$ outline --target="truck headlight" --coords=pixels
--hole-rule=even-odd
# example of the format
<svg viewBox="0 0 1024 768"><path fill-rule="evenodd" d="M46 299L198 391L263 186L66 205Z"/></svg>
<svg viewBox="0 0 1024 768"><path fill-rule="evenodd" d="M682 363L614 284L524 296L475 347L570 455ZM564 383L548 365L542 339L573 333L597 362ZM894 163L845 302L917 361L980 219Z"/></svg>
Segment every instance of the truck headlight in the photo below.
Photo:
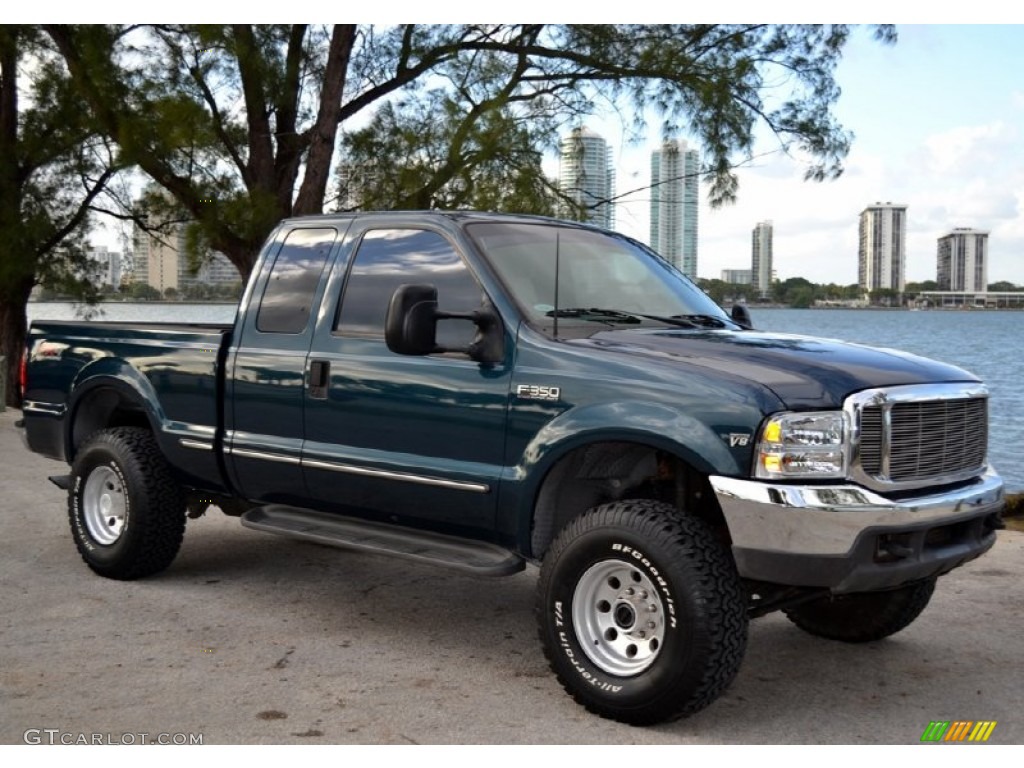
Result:
<svg viewBox="0 0 1024 768"><path fill-rule="evenodd" d="M757 447L755 477L766 479L809 478L836 478L845 476L846 470L844 441L847 431L844 413L840 411L822 412L801 412L775 414L764 424Z"/></svg>

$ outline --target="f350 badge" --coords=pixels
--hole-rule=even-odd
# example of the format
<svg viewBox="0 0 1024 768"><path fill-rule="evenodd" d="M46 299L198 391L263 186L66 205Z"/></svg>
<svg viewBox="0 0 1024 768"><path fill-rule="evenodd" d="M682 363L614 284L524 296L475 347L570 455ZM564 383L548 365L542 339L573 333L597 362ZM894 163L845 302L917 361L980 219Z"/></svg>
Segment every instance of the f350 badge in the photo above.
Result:
<svg viewBox="0 0 1024 768"><path fill-rule="evenodd" d="M548 401L556 401L560 399L560 387L528 384L517 385L516 392L517 397L524 399Z"/></svg>

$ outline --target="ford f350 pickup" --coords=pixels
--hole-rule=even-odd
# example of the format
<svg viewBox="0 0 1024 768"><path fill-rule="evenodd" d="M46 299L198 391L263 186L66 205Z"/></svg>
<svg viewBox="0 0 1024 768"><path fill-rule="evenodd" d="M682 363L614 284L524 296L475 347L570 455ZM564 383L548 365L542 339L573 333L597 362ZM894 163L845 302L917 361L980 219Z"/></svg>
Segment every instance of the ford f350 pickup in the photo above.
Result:
<svg viewBox="0 0 1024 768"><path fill-rule="evenodd" d="M500 576L539 564L537 614L543 650L563 687L591 712L637 725L686 716L712 703L733 680L744 656L749 619L778 609L811 634L848 642L875 641L905 628L926 608L938 577L992 547L1004 502L1002 481L987 464L987 390L974 376L953 366L889 350L752 330L744 312L728 315L658 255L628 237L583 225L533 217L461 212L332 214L284 221L265 244L232 326L38 322L31 327L22 375L24 436L30 449L71 465L69 474L52 478L67 490L71 534L87 566L104 577L135 580L168 568L180 547L187 518L200 515L210 500L250 528Z"/></svg>

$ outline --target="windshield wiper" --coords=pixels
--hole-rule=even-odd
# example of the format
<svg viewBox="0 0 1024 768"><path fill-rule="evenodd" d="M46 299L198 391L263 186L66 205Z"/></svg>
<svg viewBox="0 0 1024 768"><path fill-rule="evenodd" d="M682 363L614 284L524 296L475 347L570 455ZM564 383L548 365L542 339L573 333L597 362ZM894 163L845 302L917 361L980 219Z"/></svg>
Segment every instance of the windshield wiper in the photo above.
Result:
<svg viewBox="0 0 1024 768"><path fill-rule="evenodd" d="M686 320L696 326L718 328L722 328L726 327L726 323L719 317L703 314L683 314L671 316L674 319Z"/></svg>
<svg viewBox="0 0 1024 768"><path fill-rule="evenodd" d="M597 322L635 324L639 324L644 318L677 327L694 328L700 325L683 315L670 317L602 308L560 308L556 310L551 310L545 313L550 317L567 317Z"/></svg>

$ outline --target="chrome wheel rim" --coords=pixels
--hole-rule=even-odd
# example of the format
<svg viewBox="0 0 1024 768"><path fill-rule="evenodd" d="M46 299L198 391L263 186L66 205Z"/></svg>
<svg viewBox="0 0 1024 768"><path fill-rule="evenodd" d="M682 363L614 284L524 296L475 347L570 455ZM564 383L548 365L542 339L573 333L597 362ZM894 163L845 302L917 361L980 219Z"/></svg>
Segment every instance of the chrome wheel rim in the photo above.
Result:
<svg viewBox="0 0 1024 768"><path fill-rule="evenodd" d="M108 546L116 542L123 533L127 514L127 507L124 488L120 476L110 467L102 466L94 469L87 478L82 496L83 517L86 528L91 538L100 545Z"/></svg>
<svg viewBox="0 0 1024 768"><path fill-rule="evenodd" d="M615 560L606 560L591 566L580 579L574 592L572 614L577 639L591 662L608 674L625 677L641 673L653 664L664 644L665 628L665 611L661 595L646 574L626 562Z"/></svg>

